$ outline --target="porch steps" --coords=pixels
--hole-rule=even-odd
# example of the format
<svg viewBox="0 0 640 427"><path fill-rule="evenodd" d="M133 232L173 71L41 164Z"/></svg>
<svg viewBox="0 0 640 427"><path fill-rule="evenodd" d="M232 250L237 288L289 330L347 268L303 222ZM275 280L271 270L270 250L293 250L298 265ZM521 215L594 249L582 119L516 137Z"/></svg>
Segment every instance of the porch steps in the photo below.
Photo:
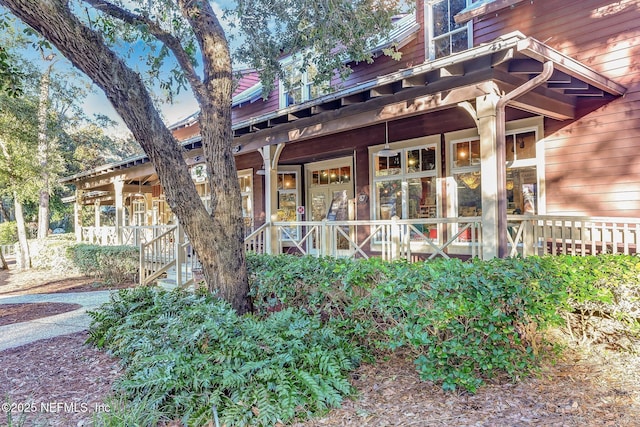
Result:
<svg viewBox="0 0 640 427"><path fill-rule="evenodd" d="M156 284L160 287L166 290L172 290L178 287L177 282L177 274L175 266L166 271L166 277L161 278L157 279ZM190 277L193 275L191 266L184 263L181 267L181 271L183 279L186 277Z"/></svg>

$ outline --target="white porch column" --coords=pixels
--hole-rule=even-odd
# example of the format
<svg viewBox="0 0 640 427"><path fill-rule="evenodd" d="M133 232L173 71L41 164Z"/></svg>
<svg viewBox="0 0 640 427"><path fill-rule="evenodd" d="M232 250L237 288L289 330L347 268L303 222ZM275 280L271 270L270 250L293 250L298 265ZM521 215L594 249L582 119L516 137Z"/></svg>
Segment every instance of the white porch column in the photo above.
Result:
<svg viewBox="0 0 640 427"><path fill-rule="evenodd" d="M278 203L277 194L277 168L278 160L284 146L284 144L279 144L276 146L265 146L260 151L262 155L263 159L265 174L265 183L264 187L265 195L265 210L266 222L271 224L277 220L277 209ZM279 245L277 233L275 227L269 227L267 237L265 243L265 252L269 254L275 254Z"/></svg>
<svg viewBox="0 0 640 427"><path fill-rule="evenodd" d="M76 190L75 196L74 207L74 229L76 237L76 242L82 242L82 217L81 212L82 202L82 198L83 190Z"/></svg>
<svg viewBox="0 0 640 427"><path fill-rule="evenodd" d="M488 259L497 257L499 253L499 241L498 218L499 178L496 147L497 135L496 105L500 97L493 93L476 98L477 122L480 139L481 169L482 207L482 259Z"/></svg>
<svg viewBox="0 0 640 427"><path fill-rule="evenodd" d="M122 228L124 224L124 202L123 193L124 181L120 178L116 178L113 183L114 187L115 195L115 206L116 210L115 221L115 225L116 241L118 245L122 244Z"/></svg>
<svg viewBox="0 0 640 427"><path fill-rule="evenodd" d="M97 199L94 203L94 226L97 228L101 226L101 217L100 212L101 202Z"/></svg>

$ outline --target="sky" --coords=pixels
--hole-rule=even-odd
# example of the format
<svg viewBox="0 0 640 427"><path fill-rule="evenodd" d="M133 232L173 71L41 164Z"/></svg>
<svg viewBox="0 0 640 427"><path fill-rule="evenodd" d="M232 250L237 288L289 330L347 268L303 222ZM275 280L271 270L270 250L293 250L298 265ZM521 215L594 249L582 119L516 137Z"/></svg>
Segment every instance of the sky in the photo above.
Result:
<svg viewBox="0 0 640 427"><path fill-rule="evenodd" d="M130 133L104 94L97 86L93 85L94 92L88 95L83 105L84 110L87 115L92 117L96 114L106 115L118 124L114 127L109 129L105 129L106 132L115 136L125 136ZM198 110L197 104L189 91L182 91L171 104L165 103L160 106L160 111L164 118L167 125L170 125L190 115ZM215 12L221 17L223 9L233 6L235 0L219 0L211 2ZM72 68L72 65L67 60L61 58L56 65L56 69ZM33 52L25 52L25 57L32 57L34 61L40 61L44 70L44 61L39 59L39 55ZM228 26L223 23L228 32Z"/></svg>

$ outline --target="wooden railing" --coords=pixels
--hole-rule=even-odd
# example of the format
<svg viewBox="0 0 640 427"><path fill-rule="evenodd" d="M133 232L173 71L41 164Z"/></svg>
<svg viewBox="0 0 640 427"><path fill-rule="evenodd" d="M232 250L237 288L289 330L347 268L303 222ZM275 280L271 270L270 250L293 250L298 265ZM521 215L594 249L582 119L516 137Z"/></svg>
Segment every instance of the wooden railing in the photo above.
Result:
<svg viewBox="0 0 640 427"><path fill-rule="evenodd" d="M306 255L363 258L379 256L387 260L405 259L411 261L441 257L448 258L453 256L482 257L482 226L480 217L447 218L402 220L397 218L381 221L320 221L278 222L263 225L245 237L245 250L260 253L294 253ZM581 256L604 253L621 254L637 254L640 241L640 218L610 218L508 215L508 234L509 256L553 255L566 254ZM200 267L197 257L183 232L176 226L155 227L122 227L122 242L140 242L140 283L149 284L174 268L178 287L192 283ZM84 237L113 244L117 241L113 227L106 227L106 231L86 229L83 233Z"/></svg>
<svg viewBox="0 0 640 427"><path fill-rule="evenodd" d="M374 221L324 221L276 222L262 227L251 235L252 241L264 243L260 245L250 244L247 248L255 248L256 252L263 252L264 244L271 236L275 232L273 253L293 252L305 255L355 257L368 258L373 255L389 260L402 259L411 260L440 256L448 258L453 254L480 256L482 248L481 221L480 217L451 218L403 220L397 219Z"/></svg>
<svg viewBox="0 0 640 427"><path fill-rule="evenodd" d="M139 246L144 243L148 243L166 231L176 226L174 225L159 225L157 226L126 226L120 227L120 240L118 240L118 229L112 226L100 227L83 227L81 231L81 241L87 243L108 246L123 244L121 245Z"/></svg>
<svg viewBox="0 0 640 427"><path fill-rule="evenodd" d="M16 255L16 244L12 244L8 245L4 244L6 245L0 245L0 250L4 258L12 257Z"/></svg>
<svg viewBox="0 0 640 427"><path fill-rule="evenodd" d="M533 216L516 215L508 217L509 227L508 237L510 248L510 256L544 255L548 254L555 255L564 254L582 256L608 253L613 254L637 254L640 241L640 218L585 217L565 216Z"/></svg>

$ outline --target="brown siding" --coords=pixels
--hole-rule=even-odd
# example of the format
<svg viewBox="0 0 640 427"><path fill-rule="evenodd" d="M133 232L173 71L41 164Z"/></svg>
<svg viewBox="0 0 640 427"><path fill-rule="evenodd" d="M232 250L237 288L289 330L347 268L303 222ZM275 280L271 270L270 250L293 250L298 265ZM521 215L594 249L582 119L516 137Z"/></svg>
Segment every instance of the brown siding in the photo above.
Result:
<svg viewBox="0 0 640 427"><path fill-rule="evenodd" d="M474 41L476 45L490 41L508 32L517 30L541 41L627 87L625 96L592 111L586 108L580 111L577 120L564 122L546 121L546 176L547 212L551 214L573 214L640 217L640 67L637 62L640 57L640 0L603 1L599 0L538 0L534 2L523 2L514 7L474 21ZM581 101L585 107L590 102Z"/></svg>

